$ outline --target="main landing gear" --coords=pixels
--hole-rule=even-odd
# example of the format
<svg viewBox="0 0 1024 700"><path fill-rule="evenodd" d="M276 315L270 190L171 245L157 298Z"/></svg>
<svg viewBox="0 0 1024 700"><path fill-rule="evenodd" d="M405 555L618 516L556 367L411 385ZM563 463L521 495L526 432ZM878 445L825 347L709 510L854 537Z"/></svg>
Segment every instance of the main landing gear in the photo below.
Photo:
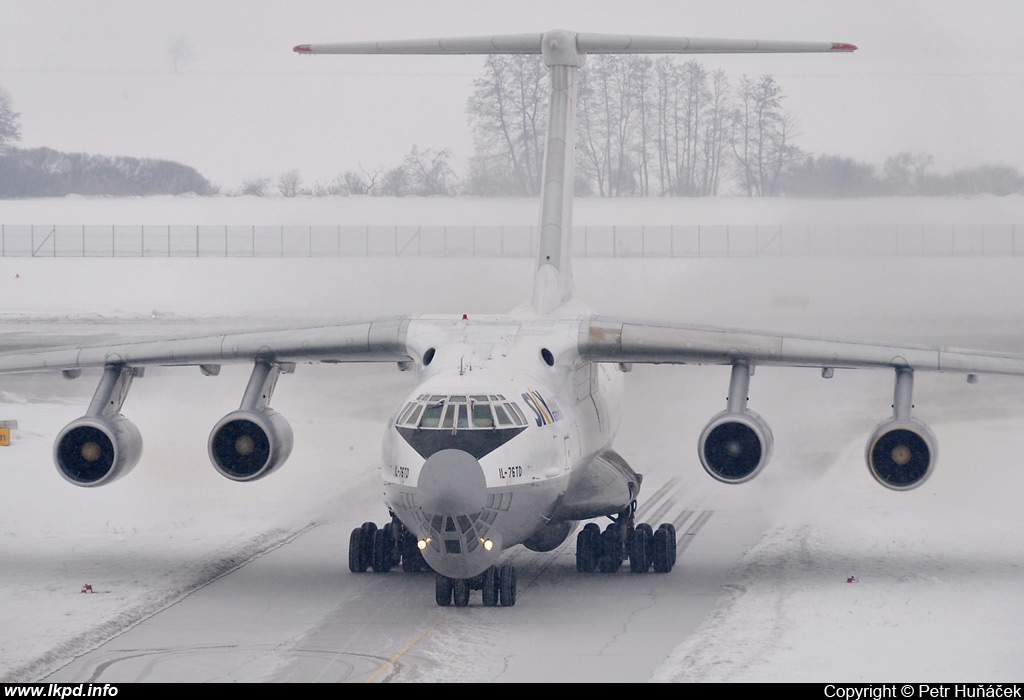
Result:
<svg viewBox="0 0 1024 700"><path fill-rule="evenodd" d="M629 559L631 572L644 573L652 569L659 573L671 572L676 560L676 531L672 523L663 523L655 530L647 522L634 526L635 501L627 510L612 518L612 522L602 532L596 523L587 523L577 537L576 564L578 572L589 573L596 571L603 573L616 573L625 560Z"/></svg>
<svg viewBox="0 0 1024 700"><path fill-rule="evenodd" d="M436 601L439 606L446 607L453 604L457 607L466 607L469 603L471 590L482 590L483 606L492 607L498 605L509 607L515 605L517 584L515 567L509 563L499 567L491 566L484 573L469 579L454 579L438 574L436 580Z"/></svg>
<svg viewBox="0 0 1024 700"><path fill-rule="evenodd" d="M366 522L360 527L353 530L350 536L348 557L350 572L361 573L370 568L376 572L387 572L400 563L404 572L422 572L430 570L417 546L416 538L392 512L392 520L379 528L372 522Z"/></svg>

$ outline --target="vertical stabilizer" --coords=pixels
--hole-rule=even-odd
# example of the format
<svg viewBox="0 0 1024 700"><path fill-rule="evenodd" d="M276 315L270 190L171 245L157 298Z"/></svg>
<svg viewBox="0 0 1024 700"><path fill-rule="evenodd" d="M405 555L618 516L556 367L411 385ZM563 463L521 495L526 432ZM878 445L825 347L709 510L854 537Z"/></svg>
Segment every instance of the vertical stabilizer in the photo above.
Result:
<svg viewBox="0 0 1024 700"><path fill-rule="evenodd" d="M543 59L549 70L551 82L541 195L540 235L532 301L533 308L540 314L547 314L573 297L571 262L572 218L577 81L581 57L576 46L576 35L569 32L556 30L543 35L541 45Z"/></svg>

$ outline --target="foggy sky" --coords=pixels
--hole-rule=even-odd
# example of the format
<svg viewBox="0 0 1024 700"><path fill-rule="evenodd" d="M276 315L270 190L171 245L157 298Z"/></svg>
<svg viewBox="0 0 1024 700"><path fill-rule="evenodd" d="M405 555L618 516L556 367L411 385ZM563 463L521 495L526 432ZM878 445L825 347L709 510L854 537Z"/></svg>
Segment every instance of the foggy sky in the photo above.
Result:
<svg viewBox="0 0 1024 700"><path fill-rule="evenodd" d="M769 3L756 0L620 2L615 0L417 1L176 0L172 2L128 0L0 0L0 85L10 93L21 119L24 147L48 146L60 150L174 159L193 166L218 185L232 189L245 179L299 169L305 184L329 181L342 170L396 165L414 143L423 148L452 148L460 163L471 154L472 140L465 116L466 100L483 63L480 57L388 57L298 56L290 50L296 43L543 31L554 27L580 31L854 42L861 49L853 55L697 57L707 68L724 68L731 79L773 73L787 95L787 105L800 122L799 146L812 153L836 153L880 165L888 155L904 150L934 154L936 172L990 162L1024 168L1024 137L1017 122L1024 96L1024 65L1016 36L1024 23L1024 4L1013 0L791 0ZM192 51L175 74L170 45L180 37Z"/></svg>

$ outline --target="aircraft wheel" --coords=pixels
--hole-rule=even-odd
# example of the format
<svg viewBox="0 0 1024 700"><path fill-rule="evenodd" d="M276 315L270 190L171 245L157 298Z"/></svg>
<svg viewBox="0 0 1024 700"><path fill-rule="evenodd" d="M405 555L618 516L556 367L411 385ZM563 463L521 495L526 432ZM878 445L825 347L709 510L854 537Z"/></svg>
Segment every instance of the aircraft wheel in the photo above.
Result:
<svg viewBox="0 0 1024 700"><path fill-rule="evenodd" d="M375 531L373 539L373 549L371 563L372 567L375 572L384 573L390 571L392 564L391 548L392 546L390 526L386 526Z"/></svg>
<svg viewBox="0 0 1024 700"><path fill-rule="evenodd" d="M363 537L363 529L357 528L351 532L349 543L348 558L349 568L352 573L361 573L366 571L366 563L363 559L362 555L363 549L362 541Z"/></svg>
<svg viewBox="0 0 1024 700"><path fill-rule="evenodd" d="M376 524L372 522L364 522L361 526L360 549L361 571L365 571L370 566L372 562L375 534L377 530Z"/></svg>
<svg viewBox="0 0 1024 700"><path fill-rule="evenodd" d="M509 564L502 565L498 571L499 597L501 606L510 607L515 605L517 593L517 581L516 570L514 566Z"/></svg>
<svg viewBox="0 0 1024 700"><path fill-rule="evenodd" d="M418 547L416 537L407 531L402 533L401 543L400 547L401 553L401 562L403 571L407 573L412 573L426 571L429 569Z"/></svg>
<svg viewBox="0 0 1024 700"><path fill-rule="evenodd" d="M588 523L577 536L576 551L576 567L579 572L586 573L591 573L596 570L600 554L600 528L594 523Z"/></svg>
<svg viewBox="0 0 1024 700"><path fill-rule="evenodd" d="M619 528L618 524L612 523L607 526L600 539L601 549L601 553L599 561L599 570L603 573L614 573L618 571L624 558L622 543L619 533Z"/></svg>
<svg viewBox="0 0 1024 700"><path fill-rule="evenodd" d="M654 558L653 562L654 570L659 573L666 573L670 572L674 564L675 552L675 541L672 537L673 529L662 526L654 533Z"/></svg>
<svg viewBox="0 0 1024 700"><path fill-rule="evenodd" d="M652 527L648 523L644 523L635 527L635 529L630 549L630 570L634 573L646 573L652 564L653 544L654 535Z"/></svg>
<svg viewBox="0 0 1024 700"><path fill-rule="evenodd" d="M664 529L668 531L669 547L669 555L670 567L675 565L676 561L677 541L676 527L670 523L664 523L659 526L659 529Z"/></svg>
<svg viewBox="0 0 1024 700"><path fill-rule="evenodd" d="M497 567L491 566L483 573L483 586L482 590L483 606L492 607L498 605L500 597L499 582L499 575Z"/></svg>
<svg viewBox="0 0 1024 700"><path fill-rule="evenodd" d="M470 587L468 579L455 579L453 583L453 602L456 607L464 607L468 606L470 598Z"/></svg>
<svg viewBox="0 0 1024 700"><path fill-rule="evenodd" d="M438 606L446 607L452 604L454 584L454 580L437 573L435 587L435 598Z"/></svg>

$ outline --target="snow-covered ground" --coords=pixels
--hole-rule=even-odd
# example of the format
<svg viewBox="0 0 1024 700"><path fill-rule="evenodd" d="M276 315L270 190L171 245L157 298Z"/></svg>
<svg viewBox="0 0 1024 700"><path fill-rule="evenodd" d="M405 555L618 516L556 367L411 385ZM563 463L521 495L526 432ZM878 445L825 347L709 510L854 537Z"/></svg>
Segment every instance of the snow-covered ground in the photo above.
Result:
<svg viewBox="0 0 1024 700"><path fill-rule="evenodd" d="M1020 681L1024 656L1024 470L1024 380L983 379L977 387L946 375L919 379L915 403L941 440L938 470L925 485L909 493L892 493L872 482L863 465L863 442L888 405L829 404L829 381L776 400L776 461L766 469L774 525L731 572L720 605L694 636L683 638L652 679L715 681L837 680ZM208 465L204 441L211 426L237 403L249 369L226 367L219 378L192 377L196 370L151 368L134 386L125 407L147 440L144 460L130 476L102 489L78 489L57 477L48 454L59 427L82 413L96 383L43 375L0 378L0 420L18 419L12 446L0 448L0 581L5 601L0 610L0 680L35 680L68 659L346 505L339 484L373 484L382 422L411 380L391 368L348 366L302 370L279 385L274 406L305 432L325 439L298 442L288 467L265 480L243 486L224 480ZM11 347L60 338L195 330L223 323L277 324L286 320L414 311L501 312L528 297L532 260L89 260L0 258L0 346ZM1014 258L916 260L580 260L576 268L578 294L600 311L842 335L863 335L1024 352L1024 263ZM247 201L193 198L119 201L71 198L0 203L0 223L316 223L445 224L534 223L531 203L432 200L382 207L374 200ZM578 223L620 223L1024 223L1024 198L807 202L733 200L577 202ZM803 410L837 413L818 422L858 428L820 464L788 460ZM866 372L861 379L834 378L840 391L891 397L891 376ZM307 396L323 396L326 381L335 381L337 400L308 405ZM803 456L832 436L806 435ZM486 298L463 292L482 288L493 290ZM84 583L93 584L93 596L78 593Z"/></svg>
<svg viewBox="0 0 1024 700"><path fill-rule="evenodd" d="M399 198L358 196L354 197L136 197L130 198L70 196L56 199L20 199L0 201L0 224L109 225L113 224L242 225L536 225L539 219L538 203L534 198ZM884 225L1021 224L1024 196L983 196L955 198L878 198L829 200L731 197L709 198L577 198L574 202L574 223L578 225L748 225L879 224Z"/></svg>

